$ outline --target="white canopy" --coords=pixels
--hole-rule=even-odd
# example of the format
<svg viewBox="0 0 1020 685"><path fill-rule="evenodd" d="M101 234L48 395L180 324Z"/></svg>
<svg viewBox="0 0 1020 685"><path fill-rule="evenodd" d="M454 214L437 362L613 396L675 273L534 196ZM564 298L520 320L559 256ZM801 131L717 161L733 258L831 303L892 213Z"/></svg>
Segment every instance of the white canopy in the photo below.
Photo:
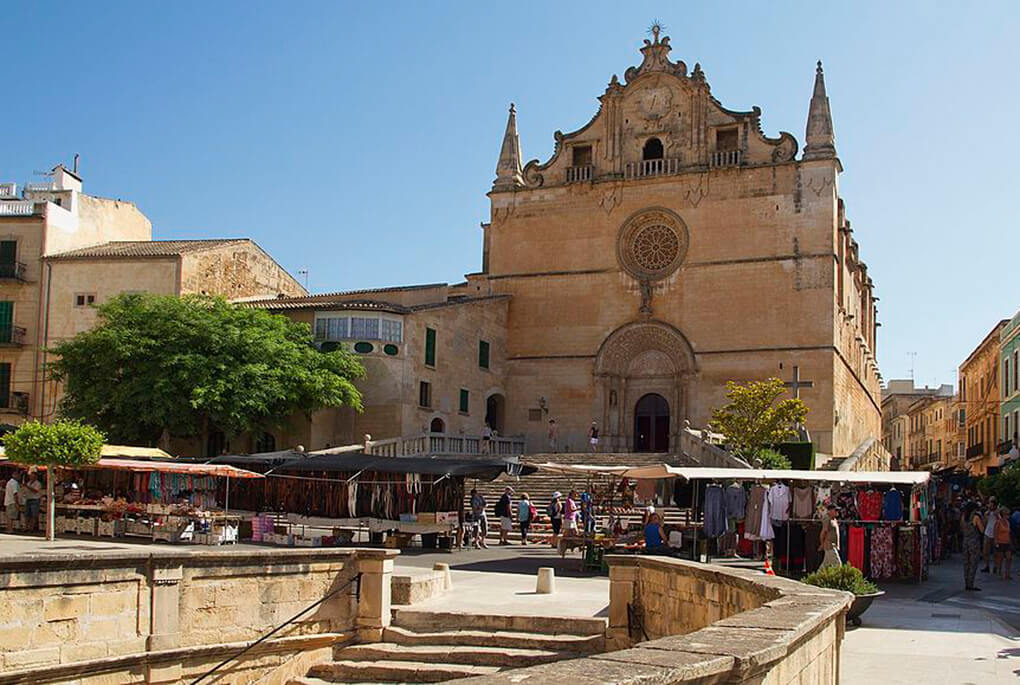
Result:
<svg viewBox="0 0 1020 685"><path fill-rule="evenodd" d="M661 464L634 467L622 465L612 466L547 463L532 464L540 471L551 473L589 475L612 475L629 478L640 479L683 478L687 480L790 480L847 483L867 483L920 486L931 478L928 471L896 472L869 472L756 469L698 467L677 467Z"/></svg>

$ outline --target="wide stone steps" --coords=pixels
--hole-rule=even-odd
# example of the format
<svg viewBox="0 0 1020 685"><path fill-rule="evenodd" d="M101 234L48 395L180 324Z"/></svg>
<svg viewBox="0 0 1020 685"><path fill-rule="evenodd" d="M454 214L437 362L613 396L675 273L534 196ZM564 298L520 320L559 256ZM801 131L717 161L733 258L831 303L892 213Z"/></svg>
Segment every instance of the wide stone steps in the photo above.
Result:
<svg viewBox="0 0 1020 685"><path fill-rule="evenodd" d="M531 649L549 651L559 653L586 654L602 652L604 648L604 635L544 634L515 631L454 630L442 631L425 631L421 632L398 626L391 626L384 631L383 637L386 642L412 646L441 644L455 646L484 646L517 649Z"/></svg>
<svg viewBox="0 0 1020 685"><path fill-rule="evenodd" d="M308 676L332 683L359 683L382 682L419 683L433 683L473 676L486 675L500 671L499 667L448 663L438 663L404 660L378 660L372 661L337 660L311 666Z"/></svg>
<svg viewBox="0 0 1020 685"><path fill-rule="evenodd" d="M517 668L574 658L604 651L606 623L604 618L539 616L488 615L453 612L432 612L409 609L393 609L392 625L384 629L381 642L335 647L331 660L312 666L305 677L293 679L287 685L324 685L328 683L392 684L401 683L430 683L491 674L503 669Z"/></svg>
<svg viewBox="0 0 1020 685"><path fill-rule="evenodd" d="M481 666L509 667L541 664L576 656L577 655L550 650L529 648L514 648L472 645L465 646L442 644L429 644L413 646L386 642L350 646L338 651L336 657L341 660L356 661L406 661Z"/></svg>

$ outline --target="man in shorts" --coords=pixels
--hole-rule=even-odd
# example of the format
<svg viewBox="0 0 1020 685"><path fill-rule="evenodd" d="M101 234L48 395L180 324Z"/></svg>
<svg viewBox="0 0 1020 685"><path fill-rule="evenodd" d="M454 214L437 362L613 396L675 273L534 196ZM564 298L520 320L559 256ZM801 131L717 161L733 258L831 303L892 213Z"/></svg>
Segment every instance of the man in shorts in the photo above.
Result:
<svg viewBox="0 0 1020 685"><path fill-rule="evenodd" d="M476 489L472 489L470 504L473 523L474 521L474 546L477 548L488 548L486 541L488 526L486 510L486 500Z"/></svg>

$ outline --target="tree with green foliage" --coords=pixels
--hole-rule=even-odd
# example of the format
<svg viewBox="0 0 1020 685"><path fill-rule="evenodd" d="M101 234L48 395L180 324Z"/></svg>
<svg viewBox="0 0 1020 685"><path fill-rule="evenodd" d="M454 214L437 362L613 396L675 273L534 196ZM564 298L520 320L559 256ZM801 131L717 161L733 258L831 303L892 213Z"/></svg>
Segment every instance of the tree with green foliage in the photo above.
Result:
<svg viewBox="0 0 1020 685"><path fill-rule="evenodd" d="M55 470L60 467L77 467L96 463L100 458L105 438L104 434L92 426L72 420L59 420L48 425L37 421L27 422L2 438L7 458L16 464L47 466L46 481L47 495L46 534L47 540L54 540L54 516L55 512L54 491Z"/></svg>
<svg viewBox="0 0 1020 685"><path fill-rule="evenodd" d="M58 359L51 365L54 378L65 383L61 411L65 416L86 420L100 427L116 442L127 444L154 444L165 434L178 437L202 436L204 445L209 432L218 429L229 435L277 427L298 410L308 415L321 408L347 406L361 410L361 397L353 381L365 374L360 361L346 350L320 351L314 346L310 326L264 310L235 306L220 298L192 295L181 297L146 294L123 294L98 307L98 326L52 348Z"/></svg>
<svg viewBox="0 0 1020 685"><path fill-rule="evenodd" d="M982 477L977 484L978 489L981 494L987 496L995 496L998 504L1012 508L1020 506L1020 461L1015 461L1006 465L996 474Z"/></svg>
<svg viewBox="0 0 1020 685"><path fill-rule="evenodd" d="M785 465L789 467L789 460L779 454L781 461L770 454L770 448L796 435L796 427L804 421L809 408L799 399L787 399L777 402L786 389L782 379L771 378L764 381L754 381L742 384L731 381L727 382L727 405L714 410L709 425L711 430L723 434L727 443L738 456L748 460L756 460L767 464L773 468Z"/></svg>

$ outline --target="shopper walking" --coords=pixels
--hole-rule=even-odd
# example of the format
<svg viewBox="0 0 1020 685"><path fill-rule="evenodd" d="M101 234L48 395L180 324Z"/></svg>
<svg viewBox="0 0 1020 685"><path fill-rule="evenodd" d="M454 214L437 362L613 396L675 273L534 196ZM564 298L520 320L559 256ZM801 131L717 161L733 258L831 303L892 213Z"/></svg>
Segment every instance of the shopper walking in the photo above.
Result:
<svg viewBox="0 0 1020 685"><path fill-rule="evenodd" d="M28 531L36 533L39 529L39 523L40 505L43 487L38 475L38 471L33 471L27 475L27 482L23 490L26 515L26 526Z"/></svg>
<svg viewBox="0 0 1020 685"><path fill-rule="evenodd" d="M18 518L18 504L21 486L16 473L13 473L5 486L4 502L6 521L6 525L8 532L13 532L15 523Z"/></svg>
<svg viewBox="0 0 1020 685"><path fill-rule="evenodd" d="M499 544L504 546L509 544L508 536L512 529L512 499L513 489L509 486L504 489L503 494L498 501L495 508L495 515L500 519L500 528L499 532L500 536Z"/></svg>
<svg viewBox="0 0 1020 685"><path fill-rule="evenodd" d="M982 551L982 545L984 525L978 510L978 504L972 501L965 504L962 524L965 590L972 591L981 591L974 583L977 569Z"/></svg>
<svg viewBox="0 0 1020 685"><path fill-rule="evenodd" d="M483 495L480 494L477 489L471 489L471 511L474 524L474 546L477 548L488 548L486 541L488 526L486 510L487 503Z"/></svg>
<svg viewBox="0 0 1020 685"><path fill-rule="evenodd" d="M842 562L839 553L839 541L840 535L837 517L838 515L838 510L835 504L829 504L827 509L828 515L826 522L823 525L819 540L819 550L824 554L820 569L835 566L841 566Z"/></svg>
<svg viewBox="0 0 1020 685"><path fill-rule="evenodd" d="M563 521L564 511L564 507L561 500L562 494L558 491L553 493L548 509L548 514L553 533L550 543L553 548L558 546Z"/></svg>
<svg viewBox="0 0 1020 685"><path fill-rule="evenodd" d="M520 529L521 539L521 545L528 545L527 537L530 527L535 517L535 510L527 493L522 493L518 505L518 524Z"/></svg>
<svg viewBox="0 0 1020 685"><path fill-rule="evenodd" d="M1002 580L1011 580L1012 552L1009 509L1004 506L999 509L996 518L994 535L995 553L995 565L997 572L1001 574Z"/></svg>
<svg viewBox="0 0 1020 685"><path fill-rule="evenodd" d="M994 533L995 519L997 516L997 502L995 497L990 497L983 521L984 525L983 534L984 534L983 541L984 567L981 571L983 573L989 573L991 560L993 555L994 543Z"/></svg>
<svg viewBox="0 0 1020 685"><path fill-rule="evenodd" d="M589 443L591 452L594 453L598 452L599 440L599 430L596 422L592 420L591 426L588 432Z"/></svg>
<svg viewBox="0 0 1020 685"><path fill-rule="evenodd" d="M579 534L578 524L579 508L579 504L577 500L577 491L571 490L567 497L565 505L564 513L568 535L575 536Z"/></svg>

